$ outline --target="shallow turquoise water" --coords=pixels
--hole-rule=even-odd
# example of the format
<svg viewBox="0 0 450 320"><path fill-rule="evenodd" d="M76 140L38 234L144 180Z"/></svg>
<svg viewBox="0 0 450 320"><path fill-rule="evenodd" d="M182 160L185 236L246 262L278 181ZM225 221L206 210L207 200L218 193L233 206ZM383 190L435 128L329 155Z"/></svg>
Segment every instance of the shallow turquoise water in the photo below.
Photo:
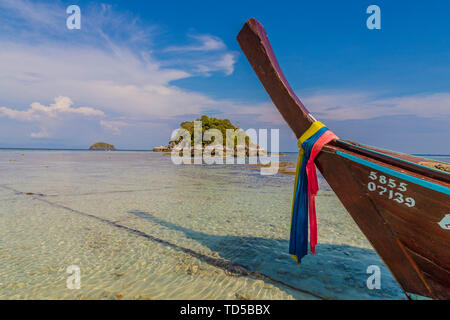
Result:
<svg viewBox="0 0 450 320"><path fill-rule="evenodd" d="M314 255L307 255L299 268L288 254L288 245L293 175L261 176L258 168L239 165L218 166L194 165L175 166L164 154L149 152L106 152L2 150L0 154L0 236L0 299L113 299L117 298L132 299L310 299L321 298L344 299L405 299L404 295L382 262L324 180L320 181L321 190L317 198L319 244ZM366 285L368 265L378 265L381 269L381 290L369 290ZM81 271L81 289L69 290L65 284L69 275L65 270L71 265L79 266ZM296 161L296 154L289 154L280 161Z"/></svg>

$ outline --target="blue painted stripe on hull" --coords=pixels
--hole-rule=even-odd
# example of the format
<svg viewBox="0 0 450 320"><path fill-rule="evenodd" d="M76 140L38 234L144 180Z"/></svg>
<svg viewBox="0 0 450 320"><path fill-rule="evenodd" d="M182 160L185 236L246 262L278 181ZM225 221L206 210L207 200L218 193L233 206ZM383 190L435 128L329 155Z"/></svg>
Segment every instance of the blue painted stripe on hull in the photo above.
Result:
<svg viewBox="0 0 450 320"><path fill-rule="evenodd" d="M340 151L336 151L337 154L352 161L359 163L363 165L382 172L410 182L424 187L430 189L443 193L450 196L450 188L445 186L440 185L435 183L402 173L380 165L360 158Z"/></svg>
<svg viewBox="0 0 450 320"><path fill-rule="evenodd" d="M411 293L407 292L406 291L406 295L412 300L432 300L432 298L427 297L416 294Z"/></svg>
<svg viewBox="0 0 450 320"><path fill-rule="evenodd" d="M430 170L436 171L436 172L448 174L450 175L450 173L433 168L422 165L418 163L413 162L400 158L384 153L367 148L357 145L352 144L342 140L340 140L340 142L351 146L365 150L374 153L387 157L417 166ZM427 160L433 161L435 160L429 159L424 159ZM393 152L395 151L390 151Z"/></svg>

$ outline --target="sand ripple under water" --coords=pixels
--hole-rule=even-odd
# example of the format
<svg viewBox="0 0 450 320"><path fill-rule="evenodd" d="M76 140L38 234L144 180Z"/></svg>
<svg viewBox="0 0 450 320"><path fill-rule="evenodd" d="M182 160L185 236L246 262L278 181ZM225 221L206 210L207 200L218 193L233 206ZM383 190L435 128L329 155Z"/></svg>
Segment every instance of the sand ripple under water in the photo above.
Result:
<svg viewBox="0 0 450 320"><path fill-rule="evenodd" d="M262 176L254 168L241 165L215 166L174 166L166 155L149 152L12 151L0 151L0 166L0 299L405 299L404 295L378 256L325 182L320 180L321 190L317 198L319 244L314 255L306 256L299 267L288 254L289 225L293 175ZM381 269L381 290L369 290L366 285L368 265L378 265ZM68 290L66 268L76 264L81 270L81 289ZM286 161L296 162L294 154L287 156Z"/></svg>

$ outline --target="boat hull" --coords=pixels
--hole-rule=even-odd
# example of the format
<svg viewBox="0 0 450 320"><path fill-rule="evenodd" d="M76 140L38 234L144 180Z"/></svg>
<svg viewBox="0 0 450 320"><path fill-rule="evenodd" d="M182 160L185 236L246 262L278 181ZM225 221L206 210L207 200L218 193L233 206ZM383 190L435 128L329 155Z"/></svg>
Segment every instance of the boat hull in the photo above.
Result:
<svg viewBox="0 0 450 320"><path fill-rule="evenodd" d="M444 172L420 165L429 160L341 140L337 140L325 145L315 162L322 174L361 230L371 243L409 298L422 297L437 299L450 299L450 175ZM315 120L295 94L283 74L262 25L256 19L249 19L238 35L238 41L249 62L277 108L298 138L306 131Z"/></svg>
<svg viewBox="0 0 450 320"><path fill-rule="evenodd" d="M435 181L425 180L431 185L420 185L420 179L414 173L399 169L328 145L317 158L316 163L322 174L361 230L368 239L406 293L436 299L450 299L450 230L444 228L439 224L450 211L450 196L443 192L442 184Z"/></svg>

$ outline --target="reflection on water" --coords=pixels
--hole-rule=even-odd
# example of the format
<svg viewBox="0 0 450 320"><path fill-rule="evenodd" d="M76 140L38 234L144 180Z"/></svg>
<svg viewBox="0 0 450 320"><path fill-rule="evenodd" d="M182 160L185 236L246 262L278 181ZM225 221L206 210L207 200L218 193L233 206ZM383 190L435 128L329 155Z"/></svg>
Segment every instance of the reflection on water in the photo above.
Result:
<svg viewBox="0 0 450 320"><path fill-rule="evenodd" d="M142 152L21 151L0 151L0 198L3 204L0 209L0 298L44 299L48 298L101 299L273 299L368 299L373 298L404 299L404 295L384 265L325 182L320 180L321 190L317 198L319 244L314 255L307 255L300 266L287 254L293 175L260 176L258 168L239 165L215 166L174 166L168 157L158 153ZM369 290L366 285L368 265L379 265L382 271L381 290ZM81 290L66 289L67 268L70 264L81 267ZM296 155L290 154L280 160L296 162Z"/></svg>

